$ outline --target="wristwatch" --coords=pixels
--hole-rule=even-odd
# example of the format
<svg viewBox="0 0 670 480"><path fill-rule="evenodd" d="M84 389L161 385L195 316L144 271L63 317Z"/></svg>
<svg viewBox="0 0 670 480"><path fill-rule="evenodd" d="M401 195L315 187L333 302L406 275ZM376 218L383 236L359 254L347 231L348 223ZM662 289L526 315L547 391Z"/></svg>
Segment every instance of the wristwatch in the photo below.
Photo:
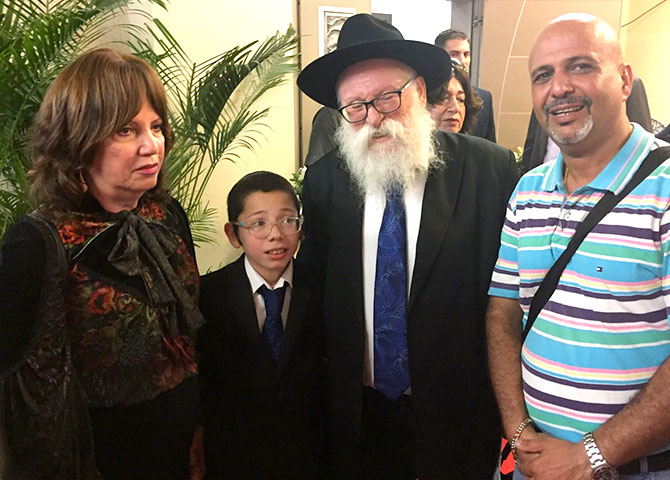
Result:
<svg viewBox="0 0 670 480"><path fill-rule="evenodd" d="M595 441L591 432L589 432L583 436L583 442L592 470L592 480L618 480L619 476L618 471L604 459Z"/></svg>

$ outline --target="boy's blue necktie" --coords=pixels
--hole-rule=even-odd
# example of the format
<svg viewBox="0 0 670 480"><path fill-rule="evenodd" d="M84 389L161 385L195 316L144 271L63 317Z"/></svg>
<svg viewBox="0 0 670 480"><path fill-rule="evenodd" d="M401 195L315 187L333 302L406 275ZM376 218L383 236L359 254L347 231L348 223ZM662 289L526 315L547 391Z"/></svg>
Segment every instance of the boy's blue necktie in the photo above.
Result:
<svg viewBox="0 0 670 480"><path fill-rule="evenodd" d="M375 388L392 400L396 399L410 386L407 345L407 321L406 314L407 292L407 247L405 215L402 193L394 189L387 194L386 205L379 234L378 243L374 297L374 380Z"/></svg>
<svg viewBox="0 0 670 480"><path fill-rule="evenodd" d="M266 345L271 358L277 363L283 337L283 328L281 316L285 295L286 283L282 287L272 290L268 289L264 284L257 290L263 298L265 304L266 316L262 333Z"/></svg>

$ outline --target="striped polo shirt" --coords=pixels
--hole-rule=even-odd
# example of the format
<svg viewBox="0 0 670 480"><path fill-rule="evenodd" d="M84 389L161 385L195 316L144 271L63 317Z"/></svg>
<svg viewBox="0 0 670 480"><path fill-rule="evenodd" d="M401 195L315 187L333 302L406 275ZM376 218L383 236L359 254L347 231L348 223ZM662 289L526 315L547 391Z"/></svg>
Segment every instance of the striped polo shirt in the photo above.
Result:
<svg viewBox="0 0 670 480"><path fill-rule="evenodd" d="M544 431L559 438L576 441L615 414L642 388L670 353L670 258L670 161L665 161L610 212L588 235L565 268L557 288L539 315L522 349L521 358L524 396L530 417ZM634 123L632 135L614 158L592 182L568 195L562 179L563 158L541 165L522 177L510 199L501 238L501 245L489 292L491 296L518 298L526 321L532 297L549 269L565 249L576 228L606 191L621 192L650 150L666 145Z"/></svg>

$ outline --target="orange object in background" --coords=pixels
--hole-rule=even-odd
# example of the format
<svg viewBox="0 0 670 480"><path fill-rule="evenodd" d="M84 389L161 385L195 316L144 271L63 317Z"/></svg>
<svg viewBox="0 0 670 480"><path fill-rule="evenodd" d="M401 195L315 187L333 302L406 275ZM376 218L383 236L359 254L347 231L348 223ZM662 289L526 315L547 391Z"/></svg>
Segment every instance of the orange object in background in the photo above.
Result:
<svg viewBox="0 0 670 480"><path fill-rule="evenodd" d="M515 468L515 464L511 449L507 440L504 437L501 442L501 456L500 479L503 480L512 480L513 473Z"/></svg>

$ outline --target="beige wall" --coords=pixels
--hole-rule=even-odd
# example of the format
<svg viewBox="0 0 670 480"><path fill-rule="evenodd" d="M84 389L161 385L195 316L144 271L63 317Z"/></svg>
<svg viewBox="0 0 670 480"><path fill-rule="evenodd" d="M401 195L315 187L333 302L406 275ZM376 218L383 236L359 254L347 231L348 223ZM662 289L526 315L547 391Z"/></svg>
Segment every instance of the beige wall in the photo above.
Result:
<svg viewBox="0 0 670 480"><path fill-rule="evenodd" d="M609 23L616 29L620 22L621 0L486 0L485 4L480 67L480 86L492 91L497 133L498 143L510 149L523 145L532 107L530 96L530 84L527 66L528 56L534 39L541 29L552 19L562 14L572 12L582 12L596 15Z"/></svg>
<svg viewBox="0 0 670 480"><path fill-rule="evenodd" d="M318 6L326 6L356 9L356 13L370 13L370 0L300 0L299 5L299 28L301 44L301 64L303 68L319 56L318 21ZM312 119L320 106L304 94L300 93L301 111L301 134L303 148L302 157L303 163L307 152Z"/></svg>
<svg viewBox="0 0 670 480"><path fill-rule="evenodd" d="M153 10L154 15L162 20L194 61L204 61L225 50L256 40L262 40L278 31L284 32L293 21L293 0L246 0L238 2L215 0L171 0L167 13L157 8ZM223 232L223 225L227 219L225 207L227 194L234 183L247 173L257 170L271 170L288 178L296 170L297 160L296 140L297 136L296 120L295 79L291 78L286 84L271 91L261 100L260 108L270 106L270 113L264 122L272 128L264 131L266 137L253 152L240 151L241 157L235 164L219 164L204 196L210 205L218 209L219 243L214 245L206 245L197 249L197 259L201 273L234 260L241 253L231 248Z"/></svg>
<svg viewBox="0 0 670 480"><path fill-rule="evenodd" d="M668 88L668 79L670 75L670 62L668 62L668 46L670 46L670 2L665 2L642 17L627 26L622 26L620 36L624 49L624 56L627 62L631 64L635 75L639 76L644 82L649 102L652 117L666 125L670 122L670 88ZM658 4L658 0L623 0L621 24L624 25L633 20L654 6Z"/></svg>

